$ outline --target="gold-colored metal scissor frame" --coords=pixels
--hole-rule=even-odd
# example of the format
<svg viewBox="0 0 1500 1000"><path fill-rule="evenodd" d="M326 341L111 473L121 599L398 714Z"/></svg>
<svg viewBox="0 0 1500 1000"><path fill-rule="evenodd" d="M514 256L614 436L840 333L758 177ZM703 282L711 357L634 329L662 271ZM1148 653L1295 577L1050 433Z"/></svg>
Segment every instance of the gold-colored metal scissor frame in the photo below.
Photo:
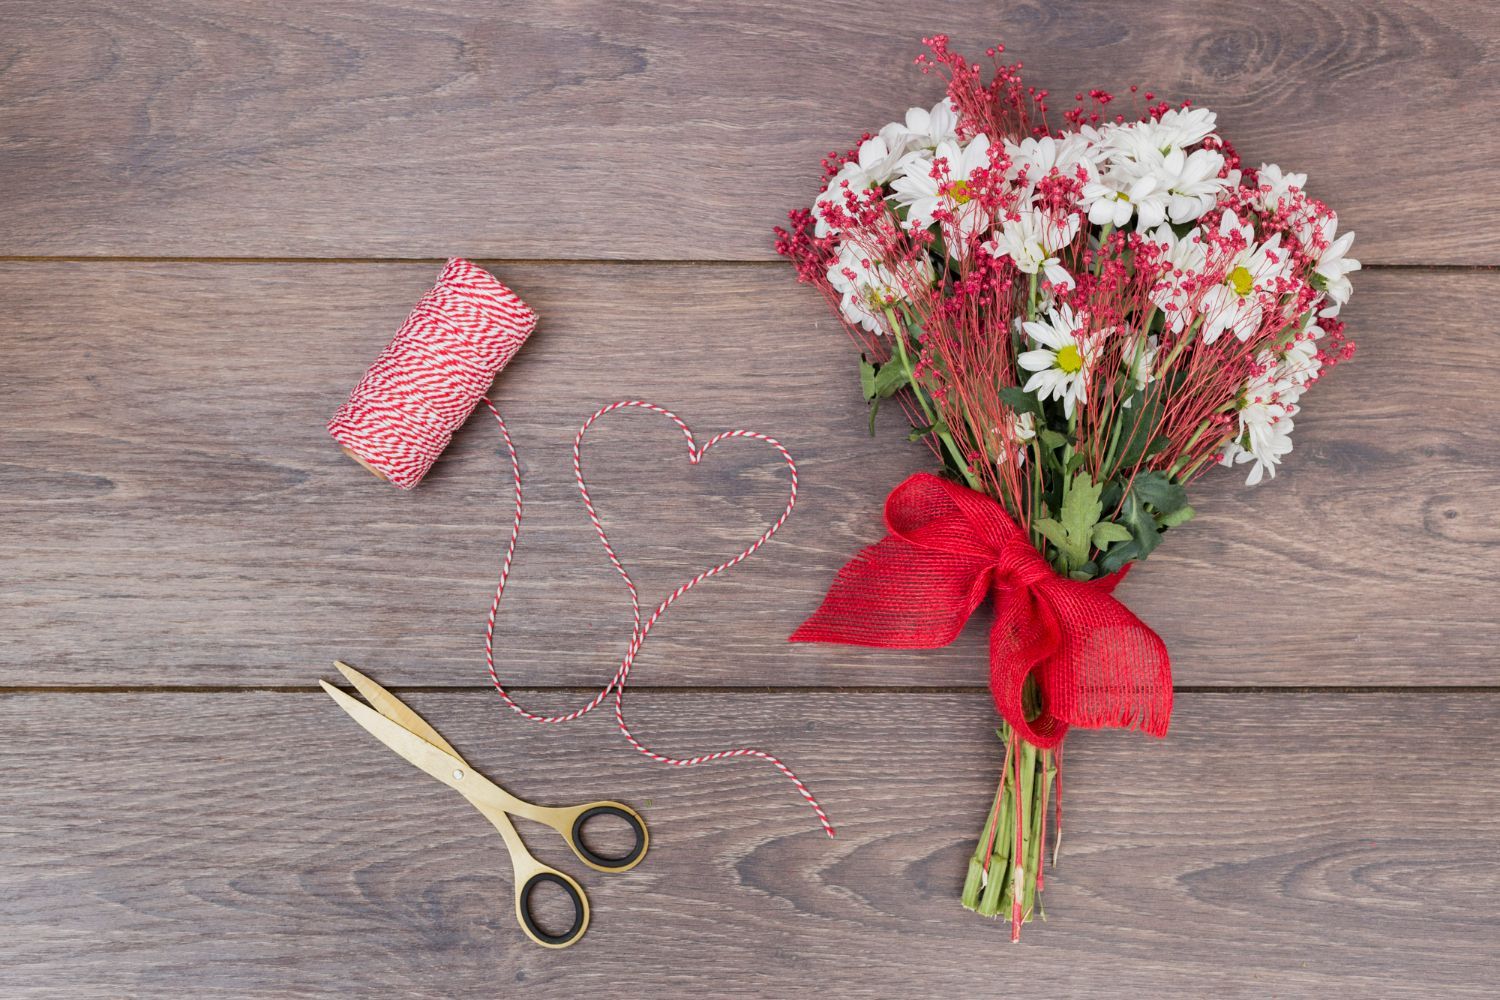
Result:
<svg viewBox="0 0 1500 1000"><path fill-rule="evenodd" d="M517 918L529 939L547 948L564 948L576 942L587 929L590 912L587 897L575 879L534 859L510 819L515 815L553 828L584 864L602 873L622 873L636 866L645 856L650 841L643 819L633 810L618 801L599 801L564 807L545 807L521 800L476 772L428 723L387 690L349 665L336 661L336 667L370 704L364 704L323 680L320 685L357 723L414 766L461 793L502 835L514 868ZM635 835L635 844L626 854L613 858L598 855L582 842L581 831L589 819L608 814L627 821ZM530 895L544 881L562 888L574 906L574 924L562 934L549 934L537 925L530 911Z"/></svg>

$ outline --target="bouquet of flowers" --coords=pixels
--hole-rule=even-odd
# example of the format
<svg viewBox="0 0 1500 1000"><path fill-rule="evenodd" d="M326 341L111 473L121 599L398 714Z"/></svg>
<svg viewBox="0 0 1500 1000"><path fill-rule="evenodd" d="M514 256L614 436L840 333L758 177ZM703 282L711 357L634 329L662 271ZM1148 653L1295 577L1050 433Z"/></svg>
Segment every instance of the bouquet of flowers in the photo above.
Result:
<svg viewBox="0 0 1500 1000"><path fill-rule="evenodd" d="M1113 94L1093 90L1052 124L1043 91L1031 87L992 48L990 79L937 36L916 62L950 77L945 100L863 136L854 150L825 159L827 183L811 208L791 211L789 228L777 230L777 251L795 263L799 280L822 289L862 348L859 380L872 410L895 397L942 464L943 476L917 474L895 489L886 504L888 535L842 568L822 606L791 638L911 649L951 643L980 602L995 597L989 672L1005 752L1001 777L962 890L962 903L984 915L1009 914L1013 939L1039 908L1048 809L1068 727L1129 727L1164 736L1171 709L1171 671L1161 639L1111 595L1129 568L1193 515L1186 488L1215 465L1245 467L1249 485L1273 476L1288 452L1302 397L1329 369L1354 353L1337 315L1350 296L1352 233L1338 234L1336 213L1304 192L1306 177L1268 164L1247 168L1205 108L1169 104L1131 87L1132 113L1116 113Z"/></svg>

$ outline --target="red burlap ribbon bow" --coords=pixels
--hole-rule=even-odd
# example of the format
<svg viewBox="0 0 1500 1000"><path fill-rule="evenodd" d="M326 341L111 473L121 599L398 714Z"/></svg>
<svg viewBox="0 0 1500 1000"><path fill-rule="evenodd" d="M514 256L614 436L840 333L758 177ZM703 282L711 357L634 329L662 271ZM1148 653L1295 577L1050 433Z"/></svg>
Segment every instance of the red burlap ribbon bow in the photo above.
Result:
<svg viewBox="0 0 1500 1000"><path fill-rule="evenodd" d="M934 648L950 644L988 594L995 595L995 616L990 638L990 687L998 711L1024 739L1043 749L1058 746L1070 726L1136 728L1159 737L1167 732L1172 702L1169 656L1160 637L1110 594L1129 568L1089 583L1070 580L1057 574L995 499L927 473L917 473L895 488L886 501L887 538L862 550L840 570L821 607L790 637L795 642L823 642L905 649ZM1027 676L1034 676L1041 694L1041 713L1028 720L1021 697Z"/></svg>

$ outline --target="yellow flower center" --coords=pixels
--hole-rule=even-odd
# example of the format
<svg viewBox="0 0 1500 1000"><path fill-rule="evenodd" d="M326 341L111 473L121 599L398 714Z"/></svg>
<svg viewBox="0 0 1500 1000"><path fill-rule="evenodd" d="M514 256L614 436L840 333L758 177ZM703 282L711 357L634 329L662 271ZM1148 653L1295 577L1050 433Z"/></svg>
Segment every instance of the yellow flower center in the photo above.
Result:
<svg viewBox="0 0 1500 1000"><path fill-rule="evenodd" d="M968 203L971 199L969 192L969 186L967 182L963 180L953 182L949 185L947 193L949 198L956 204L961 205Z"/></svg>
<svg viewBox="0 0 1500 1000"><path fill-rule="evenodd" d="M1125 202L1129 202L1130 198L1126 192L1121 191L1116 193L1115 197L1117 201Z"/></svg>
<svg viewBox="0 0 1500 1000"><path fill-rule="evenodd" d="M1254 286L1254 278L1250 271L1243 266L1238 266L1231 271L1227 278L1228 283L1237 295L1242 297L1248 295Z"/></svg>
<svg viewBox="0 0 1500 1000"><path fill-rule="evenodd" d="M1073 345L1067 345L1056 352L1056 367L1065 373L1072 374L1079 372L1083 366L1083 358L1077 347Z"/></svg>

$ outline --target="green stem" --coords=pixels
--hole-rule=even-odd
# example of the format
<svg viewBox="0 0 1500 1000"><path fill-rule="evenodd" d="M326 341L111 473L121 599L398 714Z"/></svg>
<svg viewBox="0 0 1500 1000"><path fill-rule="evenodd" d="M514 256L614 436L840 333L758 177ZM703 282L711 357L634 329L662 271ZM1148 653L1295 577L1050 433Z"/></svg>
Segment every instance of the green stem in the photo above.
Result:
<svg viewBox="0 0 1500 1000"><path fill-rule="evenodd" d="M1188 344L1203 322L1203 317L1199 315L1179 339L1158 370L1158 377L1171 369L1173 364Z"/></svg>
<svg viewBox="0 0 1500 1000"><path fill-rule="evenodd" d="M885 314L892 331L898 361L907 377L912 392L928 424L950 455L956 468L965 479L971 489L982 492L983 484L970 470L968 461L947 429L940 426L925 392L916 380L913 364L907 351L903 324L898 323L892 310L887 306Z"/></svg>
<svg viewBox="0 0 1500 1000"><path fill-rule="evenodd" d="M1099 277L1102 272L1105 258L1105 248L1114 227L1112 223L1105 225L1101 231L1099 239L1099 251L1098 256L1095 262L1094 272L1094 277Z"/></svg>
<svg viewBox="0 0 1500 1000"><path fill-rule="evenodd" d="M1007 723L997 732L1007 748L999 784L967 874L961 899L965 907L986 916L1011 918L1013 898L1020 898L1023 922L1030 922L1041 910L1035 881L1045 859L1042 841L1043 817L1051 797L1051 787L1056 774L1054 753L1040 750L1018 738ZM1016 855L1017 796L1022 804L1021 855ZM1020 783L1017 787L1017 762L1019 761ZM1018 870L1022 881L1016 884Z"/></svg>

